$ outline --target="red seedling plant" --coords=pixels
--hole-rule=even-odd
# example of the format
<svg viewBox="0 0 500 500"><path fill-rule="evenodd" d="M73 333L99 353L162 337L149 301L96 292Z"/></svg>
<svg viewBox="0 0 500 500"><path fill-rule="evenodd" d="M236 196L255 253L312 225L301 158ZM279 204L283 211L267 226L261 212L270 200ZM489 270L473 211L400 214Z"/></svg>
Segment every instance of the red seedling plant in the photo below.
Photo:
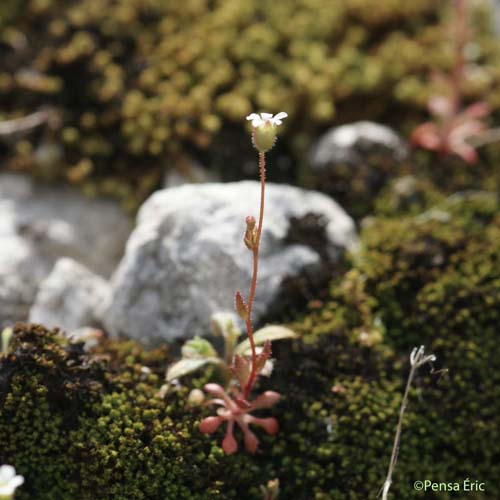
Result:
<svg viewBox="0 0 500 500"><path fill-rule="evenodd" d="M277 419L273 417L261 418L252 415L253 411L272 408L280 399L280 394L273 391L267 391L253 399L249 397L255 383L271 356L271 344L268 340L259 354L257 353L252 322L252 309L256 293L260 243L264 219L265 191L266 178L265 173L265 153L273 147L276 139L277 128L288 114L282 112L275 116L265 113L248 115L247 120L251 120L253 129L252 136L253 143L259 154L260 188L260 202L258 223L253 216L246 217L246 228L243 239L246 246L252 253L252 275L247 302L239 290L235 293L235 305L237 313L245 322L251 353L249 357L242 355L234 355L231 370L234 378L231 389L227 391L220 385L212 383L206 384L204 390L214 397L205 404L218 406L217 415L206 417L200 424L200 431L207 434L212 434L225 422L227 426L225 436L222 442L222 449L228 455L237 452L238 445L234 435L235 424L242 430L246 450L252 453L256 452L259 444L258 437L250 430L249 425L260 427L270 435L277 433L279 428Z"/></svg>
<svg viewBox="0 0 500 500"><path fill-rule="evenodd" d="M460 111L457 110L451 97L435 95L430 97L428 104L429 113L436 119L422 124L415 129L411 136L412 144L425 149L439 153L441 156L456 155L460 157L469 164L475 164L478 160L478 155L476 149L469 141L488 129L487 125L482 120L490 113L488 105L484 102L477 102Z"/></svg>
<svg viewBox="0 0 500 500"><path fill-rule="evenodd" d="M464 49L468 38L467 19L467 0L454 0L455 14L455 29L454 33L455 51L454 65L450 74L435 72L432 79L434 84L441 87L443 92L430 96L427 106L433 120L422 124L415 129L411 136L411 142L416 146L436 152L442 156L457 155L470 165L478 162L478 153L470 141L489 128L483 120L489 115L490 111L486 102L480 101L463 108L462 103L462 86L465 76L465 66Z"/></svg>

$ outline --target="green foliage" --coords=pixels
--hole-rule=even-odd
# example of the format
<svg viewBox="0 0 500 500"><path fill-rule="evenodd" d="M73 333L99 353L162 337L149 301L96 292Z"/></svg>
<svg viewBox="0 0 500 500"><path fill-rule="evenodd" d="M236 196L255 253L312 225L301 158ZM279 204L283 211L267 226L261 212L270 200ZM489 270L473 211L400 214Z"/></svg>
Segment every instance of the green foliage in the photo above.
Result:
<svg viewBox="0 0 500 500"><path fill-rule="evenodd" d="M18 3L9 2L0 9L0 83L2 119L31 113L43 103L55 106L61 119L34 142L19 140L8 160L11 168L32 170L46 176L57 176L82 185L89 195L99 192L119 196L132 208L158 183L163 165L180 161L186 150L204 150L218 137L207 160L226 165L218 156L237 146L230 156L239 172L242 144L251 145L243 133L243 117L252 111L264 109L272 113L286 109L290 116L285 126L289 131L287 149L301 156L310 137L334 120L341 123L361 117L392 121L422 113L428 90L426 80L430 68L449 66L452 54L440 14L448 2L383 0L373 10L371 0L350 0L332 3L327 0L297 0L286 2L247 2L192 0L186 2L150 0L79 0L69 3L56 0L24 0L21 17ZM479 30L475 86L464 91L473 96L494 87L500 76L496 71L497 50L490 37ZM1 28L7 22L10 30Z"/></svg>

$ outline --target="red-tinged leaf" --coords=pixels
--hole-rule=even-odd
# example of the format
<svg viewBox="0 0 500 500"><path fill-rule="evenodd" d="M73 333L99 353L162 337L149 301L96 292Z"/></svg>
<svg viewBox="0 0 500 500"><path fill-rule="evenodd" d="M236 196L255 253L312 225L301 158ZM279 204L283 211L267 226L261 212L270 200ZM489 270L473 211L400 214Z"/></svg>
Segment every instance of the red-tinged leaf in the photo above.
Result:
<svg viewBox="0 0 500 500"><path fill-rule="evenodd" d="M238 290L235 294L235 308L238 314L244 321L248 321L248 308L242 295L240 291Z"/></svg>
<svg viewBox="0 0 500 500"><path fill-rule="evenodd" d="M264 344L263 348L257 359L257 373L259 373L264 367L266 362L270 357L272 353L271 348L271 343L268 339Z"/></svg>
<svg viewBox="0 0 500 500"><path fill-rule="evenodd" d="M222 398L227 397L227 395L223 387L218 384L214 383L207 383L204 387L205 391L212 395L217 396Z"/></svg>
<svg viewBox="0 0 500 500"><path fill-rule="evenodd" d="M226 433L225 437L222 442L222 449L226 455L230 455L236 452L238 448L238 446L233 434L234 421L229 421L228 424Z"/></svg>
<svg viewBox="0 0 500 500"><path fill-rule="evenodd" d="M467 118L472 119L479 119L488 116L491 112L490 106L485 101L480 101L469 106L462 112Z"/></svg>
<svg viewBox="0 0 500 500"><path fill-rule="evenodd" d="M273 417L268 417L270 418L266 418L258 419L258 422L254 421L253 423L263 428L267 434L271 435L275 435L279 430L279 425L277 419Z"/></svg>
<svg viewBox="0 0 500 500"><path fill-rule="evenodd" d="M245 387L249 379L251 371L251 365L250 361L246 358L239 355L235 355L233 364L230 368L238 380L241 388Z"/></svg>
<svg viewBox="0 0 500 500"><path fill-rule="evenodd" d="M410 138L411 142L415 145L431 151L436 151L442 149L443 143L440 131L436 124L431 122L427 122L417 127L412 133Z"/></svg>
<svg viewBox="0 0 500 500"><path fill-rule="evenodd" d="M202 420L199 426L200 433L201 432L207 434L211 434L216 431L223 421L224 420L220 417L216 416L209 416Z"/></svg>
<svg viewBox="0 0 500 500"><path fill-rule="evenodd" d="M255 435L250 429L246 428L244 431L244 437L245 447L247 451L253 454L257 451L259 443L258 439Z"/></svg>
<svg viewBox="0 0 500 500"><path fill-rule="evenodd" d="M240 409L247 410L251 408L251 404L245 399L241 397L235 395L234 400Z"/></svg>
<svg viewBox="0 0 500 500"><path fill-rule="evenodd" d="M272 435L276 434L279 430L279 424L276 418L272 417L265 418L261 418L255 417L251 415L247 415L245 421L252 425L261 427L265 430L267 434Z"/></svg>
<svg viewBox="0 0 500 500"><path fill-rule="evenodd" d="M451 151L460 157L469 164L475 164L478 160L478 156L476 150L471 146L464 142L465 143L455 144Z"/></svg>
<svg viewBox="0 0 500 500"><path fill-rule="evenodd" d="M276 405L281 398L281 396L278 392L272 391L267 391L262 394L258 396L255 400L251 402L252 410L272 408L275 404Z"/></svg>
<svg viewBox="0 0 500 500"><path fill-rule="evenodd" d="M473 137L484 131L486 127L485 124L478 120L469 120L461 123L454 124L449 134L448 142L452 144L464 142Z"/></svg>

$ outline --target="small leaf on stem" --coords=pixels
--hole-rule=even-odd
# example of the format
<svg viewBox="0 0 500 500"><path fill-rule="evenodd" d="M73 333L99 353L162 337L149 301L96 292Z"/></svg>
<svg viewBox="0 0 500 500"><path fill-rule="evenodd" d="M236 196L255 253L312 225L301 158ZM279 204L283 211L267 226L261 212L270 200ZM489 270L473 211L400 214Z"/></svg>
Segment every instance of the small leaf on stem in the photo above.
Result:
<svg viewBox="0 0 500 500"><path fill-rule="evenodd" d="M171 382L172 380L177 379L194 372L200 369L204 366L208 364L218 364L222 361L217 358L207 358L203 359L182 359L170 366L167 371L166 378L167 382Z"/></svg>
<svg viewBox="0 0 500 500"><path fill-rule="evenodd" d="M182 357L186 359L198 359L215 358L219 356L216 351L210 342L198 336L197 336L192 339L186 342L181 349Z"/></svg>
<svg viewBox="0 0 500 500"><path fill-rule="evenodd" d="M270 340L266 340L263 348L257 359L257 363L256 367L257 373L260 373L264 367L267 361L270 357L272 353L271 348L271 344Z"/></svg>
<svg viewBox="0 0 500 500"><path fill-rule="evenodd" d="M235 295L235 307L238 314L244 321L247 321L249 317L248 312L248 308L240 291L238 290Z"/></svg>
<svg viewBox="0 0 500 500"><path fill-rule="evenodd" d="M297 337L297 334L290 329L282 326L274 325L270 325L258 330L254 334L254 341L256 346L264 344L267 340L272 341L289 338L291 339ZM235 349L235 353L240 354L245 354L250 348L250 343L248 339L247 339L237 345Z"/></svg>
<svg viewBox="0 0 500 500"><path fill-rule="evenodd" d="M240 355L235 355L233 364L231 368L232 371L238 380L241 388L245 387L250 377L251 371L251 365L250 361L246 358Z"/></svg>

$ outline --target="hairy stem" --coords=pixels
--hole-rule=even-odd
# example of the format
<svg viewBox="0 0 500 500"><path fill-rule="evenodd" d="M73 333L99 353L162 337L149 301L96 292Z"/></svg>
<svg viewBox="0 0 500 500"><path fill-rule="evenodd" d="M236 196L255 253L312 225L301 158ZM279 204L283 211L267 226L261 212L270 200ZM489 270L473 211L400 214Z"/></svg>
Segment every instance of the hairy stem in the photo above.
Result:
<svg viewBox="0 0 500 500"><path fill-rule="evenodd" d="M257 229L255 243L253 249L253 271L247 307L248 313L246 324L247 332L251 348L252 356L252 367L249 379L244 389L244 398L247 399L255 381L257 374L257 358L253 333L253 329L251 317L253 304L255 296L257 281L260 241L262 232L264 213L265 187L265 153L259 153L259 166L261 187L259 219Z"/></svg>
<svg viewBox="0 0 500 500"><path fill-rule="evenodd" d="M432 354L426 356L423 344L420 348L415 347L410 354L410 361L411 367L403 397L400 410L398 423L396 432L389 466L386 479L382 488L382 500L387 500L389 491L392 481L393 472L397 461L401 435L404 414L408 403L409 391L414 377L419 367L436 360L436 356Z"/></svg>
<svg viewBox="0 0 500 500"><path fill-rule="evenodd" d="M452 34L454 45L454 62L450 78L451 86L451 95L453 110L449 117L446 119L443 131L444 143L445 145L453 127L453 120L460 111L462 104L462 88L464 76L465 64L465 57L464 52L467 41L468 34L467 25L467 7L466 0L454 0L453 4L454 8L454 30ZM442 156L446 156L449 152L446 147L441 152Z"/></svg>
<svg viewBox="0 0 500 500"><path fill-rule="evenodd" d="M455 112L456 113L460 110L461 104L461 87L463 82L465 61L464 51L467 40L467 5L466 0L455 0L454 4L455 10L455 33L454 37L455 47L455 58L453 70L453 96Z"/></svg>
<svg viewBox="0 0 500 500"><path fill-rule="evenodd" d="M383 484L382 500L387 500L389 491L392 481L392 477L395 465L396 465L400 442L404 414L408 403L408 399L409 391L418 365L412 365L407 382L399 414L399 419L395 436L393 446L391 458L386 479L384 485Z"/></svg>

